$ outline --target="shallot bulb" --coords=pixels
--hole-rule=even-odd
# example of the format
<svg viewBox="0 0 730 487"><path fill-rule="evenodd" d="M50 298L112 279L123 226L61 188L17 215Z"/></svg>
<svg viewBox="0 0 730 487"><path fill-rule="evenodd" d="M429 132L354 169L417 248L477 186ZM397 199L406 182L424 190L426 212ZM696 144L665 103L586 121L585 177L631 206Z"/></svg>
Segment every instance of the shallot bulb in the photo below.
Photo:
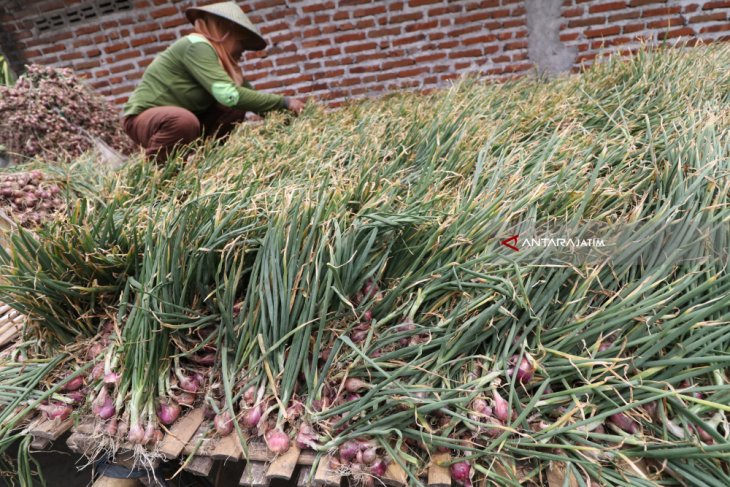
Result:
<svg viewBox="0 0 730 487"><path fill-rule="evenodd" d="M342 444L339 448L339 455L340 459L344 462L349 462L355 459L357 455L360 450L358 443L354 441L350 440Z"/></svg>
<svg viewBox="0 0 730 487"><path fill-rule="evenodd" d="M639 424L631 419L624 413L619 413L611 415L607 418L619 428L624 431L631 434L636 434L639 430Z"/></svg>
<svg viewBox="0 0 730 487"><path fill-rule="evenodd" d="M360 391L369 387L369 384L359 379L355 378L349 378L345 381L344 386L345 390L351 393L355 393Z"/></svg>
<svg viewBox="0 0 730 487"><path fill-rule="evenodd" d="M303 449L308 448L317 449L319 446L317 442L317 436L314 431L312 427L307 423L301 423L296 439L296 444L298 448Z"/></svg>
<svg viewBox="0 0 730 487"><path fill-rule="evenodd" d="M72 408L70 406L60 403L53 403L49 404L41 404L37 407L43 412L47 419L52 420L56 420L63 421L69 418L72 412Z"/></svg>
<svg viewBox="0 0 730 487"><path fill-rule="evenodd" d="M265 441L269 450L276 454L281 454L286 452L289 448L290 444L290 440L288 436L283 432L279 429L272 429L265 434Z"/></svg>
<svg viewBox="0 0 730 487"><path fill-rule="evenodd" d="M84 380L82 376L77 376L70 380L64 385L63 390L68 391L75 391L81 388L84 384Z"/></svg>
<svg viewBox="0 0 730 487"><path fill-rule="evenodd" d="M160 403L157 411L157 415L160 421L164 425L169 425L175 422L179 416L181 411L180 405L172 400L168 400L170 401Z"/></svg>
<svg viewBox="0 0 730 487"><path fill-rule="evenodd" d="M516 374L517 381L523 384L529 383L533 376L536 367L535 366L534 360L529 353L525 353L520 361L519 356L515 355L511 358L510 362L513 366L508 369L509 376ZM519 360L519 364L515 369L518 359Z"/></svg>
<svg viewBox="0 0 730 487"><path fill-rule="evenodd" d="M107 387L102 387L100 393L94 400L92 404L92 412L100 418L100 419L105 420L110 418L116 414L114 403L108 393Z"/></svg>
<svg viewBox="0 0 730 487"><path fill-rule="evenodd" d="M143 444L145 440L145 431L141 424L137 423L130 426L127 438L130 443L137 444Z"/></svg>
<svg viewBox="0 0 730 487"><path fill-rule="evenodd" d="M197 393L200 385L199 382L195 376L183 376L179 381L179 385L182 390L189 393L193 394Z"/></svg>
<svg viewBox="0 0 730 487"><path fill-rule="evenodd" d="M232 432L233 428L233 422L230 415L227 411L223 411L215 416L214 423L217 433L222 436L226 436Z"/></svg>
<svg viewBox="0 0 730 487"><path fill-rule="evenodd" d="M257 428L262 417L262 413L261 406L254 406L246 411L243 418L243 423L245 427L249 429L253 429Z"/></svg>
<svg viewBox="0 0 730 487"><path fill-rule="evenodd" d="M380 458L377 458L370 467L370 472L373 476L377 477L381 477L386 473L387 467L384 461Z"/></svg>
<svg viewBox="0 0 730 487"><path fill-rule="evenodd" d="M505 401L496 389L493 392L493 403L494 407L493 410L494 416L502 422L508 421L510 416L509 406L506 400Z"/></svg>
<svg viewBox="0 0 730 487"><path fill-rule="evenodd" d="M456 481L457 483L466 487L470 487L471 483L472 469L468 461L463 461L456 463L452 464L450 468L452 479Z"/></svg>

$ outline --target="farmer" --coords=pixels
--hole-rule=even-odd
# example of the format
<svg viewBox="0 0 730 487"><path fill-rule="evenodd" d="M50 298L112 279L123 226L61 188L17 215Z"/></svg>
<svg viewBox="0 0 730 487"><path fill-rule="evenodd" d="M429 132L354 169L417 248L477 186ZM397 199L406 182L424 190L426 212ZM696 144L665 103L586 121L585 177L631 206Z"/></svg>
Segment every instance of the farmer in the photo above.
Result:
<svg viewBox="0 0 730 487"><path fill-rule="evenodd" d="M202 136L224 137L231 131L236 123L244 120L246 110L259 114L278 109L287 109L298 114L303 108L303 102L290 98L256 91L243 77L238 61L245 50L263 50L266 42L238 5L231 1L187 9L186 16L194 26L194 33L180 39L156 57L146 70L140 83L124 107L123 128L132 140L143 147L147 156L153 158L159 163L163 163L176 145L188 143Z"/></svg>

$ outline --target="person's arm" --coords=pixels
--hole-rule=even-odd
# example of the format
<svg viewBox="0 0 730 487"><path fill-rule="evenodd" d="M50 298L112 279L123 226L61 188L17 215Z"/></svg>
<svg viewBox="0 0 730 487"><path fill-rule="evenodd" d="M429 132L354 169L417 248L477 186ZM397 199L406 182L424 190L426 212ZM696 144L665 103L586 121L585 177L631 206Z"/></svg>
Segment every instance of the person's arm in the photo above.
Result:
<svg viewBox="0 0 730 487"><path fill-rule="evenodd" d="M186 52L184 61L189 72L218 102L225 106L253 112L261 113L277 109L287 108L287 102L284 96L263 93L252 89L250 84L242 86L237 86L220 64L215 50L205 41L192 42Z"/></svg>

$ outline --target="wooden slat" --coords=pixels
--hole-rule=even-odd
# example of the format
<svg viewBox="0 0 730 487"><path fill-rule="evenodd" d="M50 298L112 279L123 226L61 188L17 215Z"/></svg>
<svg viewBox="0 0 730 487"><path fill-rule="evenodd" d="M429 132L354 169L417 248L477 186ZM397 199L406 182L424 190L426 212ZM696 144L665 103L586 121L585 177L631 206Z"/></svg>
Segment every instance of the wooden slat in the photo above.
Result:
<svg viewBox="0 0 730 487"><path fill-rule="evenodd" d="M211 457L207 456L194 456L190 462L183 469L196 475L201 476L207 477L209 475L214 463L214 461Z"/></svg>
<svg viewBox="0 0 730 487"><path fill-rule="evenodd" d="M55 440L68 430L73 426L73 419L70 418L64 421L57 420L45 420L38 423L31 429L29 427L29 433L35 438L44 438L52 441Z"/></svg>
<svg viewBox="0 0 730 487"><path fill-rule="evenodd" d="M16 323L18 324L13 324L4 331L0 336L0 348L14 341L16 337L20 334L22 327L22 323Z"/></svg>
<svg viewBox="0 0 730 487"><path fill-rule="evenodd" d="M50 444L51 442L52 441L46 438L35 438L34 436L34 438L30 445L31 450L41 451L46 449Z"/></svg>
<svg viewBox="0 0 730 487"><path fill-rule="evenodd" d="M269 482L265 475L266 471L266 465L264 462L248 461L240 480L239 485L247 487L265 487L269 485Z"/></svg>
<svg viewBox="0 0 730 487"><path fill-rule="evenodd" d="M93 485L92 487L137 487L141 484L135 479L119 479L104 477L100 477Z"/></svg>
<svg viewBox="0 0 730 487"><path fill-rule="evenodd" d="M292 445L287 451L276 458L270 465L266 474L268 480L277 479L281 479L290 480L297 465L297 464L300 453L300 449L296 445Z"/></svg>
<svg viewBox="0 0 730 487"><path fill-rule="evenodd" d="M399 487L405 486L407 482L407 474L404 470L397 462L394 461L389 464L383 477L383 481L388 485Z"/></svg>
<svg viewBox="0 0 730 487"><path fill-rule="evenodd" d="M72 433L66 441L66 443L71 451L84 455L92 454L94 449L95 443L91 437L83 433L76 432Z"/></svg>
<svg viewBox="0 0 730 487"><path fill-rule="evenodd" d="M450 461L450 455L447 453L440 453L433 455L428 471L427 487L450 487L451 485L450 467L442 466Z"/></svg>
<svg viewBox="0 0 730 487"><path fill-rule="evenodd" d="M235 431L224 437L217 442L214 449L212 451L211 455L214 459L227 461L228 460L238 461L242 455L242 450L237 433Z"/></svg>
<svg viewBox="0 0 730 487"><path fill-rule="evenodd" d="M190 412L174 424L169 432L163 439L160 445L159 452L167 458L175 458L180 455L186 445L196 432L203 421L204 417L203 408L198 408Z"/></svg>
<svg viewBox="0 0 730 487"><path fill-rule="evenodd" d="M302 466L300 469L297 481L297 487L307 487L308 485L309 476L311 471L311 467L307 466Z"/></svg>
<svg viewBox="0 0 730 487"><path fill-rule="evenodd" d="M339 487L341 480L341 475L329 468L329 457L323 457L320 462L314 477L314 485L318 487L324 486L327 487Z"/></svg>

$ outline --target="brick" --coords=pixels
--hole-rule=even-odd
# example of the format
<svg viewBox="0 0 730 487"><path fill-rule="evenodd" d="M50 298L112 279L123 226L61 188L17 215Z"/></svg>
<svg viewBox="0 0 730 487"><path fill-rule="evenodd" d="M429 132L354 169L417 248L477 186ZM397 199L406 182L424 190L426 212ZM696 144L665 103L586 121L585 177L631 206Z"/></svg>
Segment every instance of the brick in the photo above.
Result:
<svg viewBox="0 0 730 487"><path fill-rule="evenodd" d="M646 28L646 23L638 23L636 24L631 24L622 26L622 34L633 33L645 30Z"/></svg>
<svg viewBox="0 0 730 487"><path fill-rule="evenodd" d="M483 31L482 27L478 25L467 27L450 31L447 35L450 37L459 37L465 34L473 33L474 32Z"/></svg>
<svg viewBox="0 0 730 487"><path fill-rule="evenodd" d="M305 41L302 42L302 47L306 49L310 49L310 48L327 46L331 44L331 39L323 38L319 38L321 39L317 39Z"/></svg>
<svg viewBox="0 0 730 487"><path fill-rule="evenodd" d="M334 8L335 6L334 2L328 1L329 2L324 2L303 6L301 8L303 13L308 13L320 11Z"/></svg>
<svg viewBox="0 0 730 487"><path fill-rule="evenodd" d="M188 24L187 20L184 17L175 17L166 21L161 24L161 28L166 29L171 29Z"/></svg>
<svg viewBox="0 0 730 487"><path fill-rule="evenodd" d="M528 45L527 41L515 41L517 42L512 42L504 44L504 49L505 51L522 49L527 49Z"/></svg>
<svg viewBox="0 0 730 487"><path fill-rule="evenodd" d="M139 57L139 52L137 51L128 51L119 54L114 57L113 60L114 63L125 60L132 59Z"/></svg>
<svg viewBox="0 0 730 487"><path fill-rule="evenodd" d="M570 20L568 23L568 27L572 28L577 27L584 27L588 26L601 24L605 24L607 18L603 17L591 17L589 18L585 18Z"/></svg>
<svg viewBox="0 0 730 487"><path fill-rule="evenodd" d="M681 17L679 18L675 18L665 19L649 22L647 24L647 28L658 28L660 29L677 26L684 25L684 21Z"/></svg>
<svg viewBox="0 0 730 487"><path fill-rule="evenodd" d="M153 10L150 14L152 18L156 19L164 17L169 17L174 15L178 15L179 13L176 7L171 6L155 10Z"/></svg>
<svg viewBox="0 0 730 487"><path fill-rule="evenodd" d="M283 22L279 22L279 23L263 25L260 29L261 34L268 34L274 32L282 31L288 29L288 24Z"/></svg>
<svg viewBox="0 0 730 487"><path fill-rule="evenodd" d="M563 18L578 17L582 16L584 11L583 7L573 7L575 8L570 8L562 11L562 16Z"/></svg>
<svg viewBox="0 0 730 487"><path fill-rule="evenodd" d="M708 2L703 5L703 10L709 10L719 8L730 8L730 0L721 0L719 1L712 1Z"/></svg>
<svg viewBox="0 0 730 487"><path fill-rule="evenodd" d="M296 16L297 13L295 9L291 8L277 10L276 11L267 13L265 16L266 21L272 21L281 19L287 17L292 16Z"/></svg>
<svg viewBox="0 0 730 487"><path fill-rule="evenodd" d="M138 34L161 30L160 29L160 26L161 27L159 23L150 23L148 24L138 25L134 27L134 33Z"/></svg>
<svg viewBox="0 0 730 487"><path fill-rule="evenodd" d="M113 74L117 74L126 71L130 71L134 69L134 65L129 63L123 65L117 66L110 68L111 73Z"/></svg>
<svg viewBox="0 0 730 487"><path fill-rule="evenodd" d="M630 0L629 3L630 6L633 7L655 4L667 3L667 0Z"/></svg>
<svg viewBox="0 0 730 487"><path fill-rule="evenodd" d="M365 66L354 66L350 68L350 72L354 74L361 74L369 72L376 72L380 71L380 67L377 65L367 65Z"/></svg>
<svg viewBox="0 0 730 487"><path fill-rule="evenodd" d="M393 39L392 44L394 47L413 43L418 42L425 39L427 37L423 33L420 33L410 36Z"/></svg>
<svg viewBox="0 0 730 487"><path fill-rule="evenodd" d="M286 5L286 0L259 0L253 4L253 9L258 10L273 7L279 6Z"/></svg>
<svg viewBox="0 0 730 487"><path fill-rule="evenodd" d="M615 10L621 9L626 7L626 1L612 1L610 2L602 2L595 5L590 6L588 10L589 13L600 13Z"/></svg>
<svg viewBox="0 0 730 487"><path fill-rule="evenodd" d="M278 70L275 70L271 73L275 76L284 76L299 73L301 69L297 66L292 66L287 68Z"/></svg>
<svg viewBox="0 0 730 487"><path fill-rule="evenodd" d="M402 59L385 62L381 64L381 70L388 70L396 68L404 67L409 66L415 64L415 60L406 58L407 59Z"/></svg>
<svg viewBox="0 0 730 487"><path fill-rule="evenodd" d="M608 16L608 23L616 22L624 20L635 19L641 17L641 12L638 10L632 10L634 11L629 11L618 14Z"/></svg>
<svg viewBox="0 0 730 487"><path fill-rule="evenodd" d="M352 13L352 17L355 18L370 16L374 16L376 15L385 13L387 11L385 5L379 5L374 7L362 9L354 10Z"/></svg>
<svg viewBox="0 0 730 487"><path fill-rule="evenodd" d="M483 44L493 42L497 40L497 36L493 34L486 34L468 38L462 39L462 45L468 46L474 44Z"/></svg>
<svg viewBox="0 0 730 487"><path fill-rule="evenodd" d="M271 37L271 42L275 44L292 40L296 37L295 33L292 31L291 31L280 34Z"/></svg>
<svg viewBox="0 0 730 487"><path fill-rule="evenodd" d="M302 31L302 36L305 38L309 37L318 36L322 34L322 32L320 28L319 27L316 27L312 28L306 29Z"/></svg>
<svg viewBox="0 0 730 487"><path fill-rule="evenodd" d="M451 59L456 59L466 57L477 57L482 55L482 49L467 49L469 50L458 51L449 53L448 56Z"/></svg>
<svg viewBox="0 0 730 487"><path fill-rule="evenodd" d="M716 21L722 21L727 20L727 13L722 12L714 13L694 16L689 19L689 23L698 23Z"/></svg>
<svg viewBox="0 0 730 487"><path fill-rule="evenodd" d="M454 4L443 7L439 7L430 9L427 13L429 17L434 17L446 14L452 14L463 11L463 5L452 5Z"/></svg>
<svg viewBox="0 0 730 487"><path fill-rule="evenodd" d="M621 27L617 26L612 26L608 27L588 30L583 34L588 38L603 37L607 36L616 35L621 32Z"/></svg>
<svg viewBox="0 0 730 487"><path fill-rule="evenodd" d="M446 58L446 52L434 52L436 53L423 54L414 58L415 62L419 63L426 62L431 62L437 60Z"/></svg>
<svg viewBox="0 0 730 487"><path fill-rule="evenodd" d="M430 21L414 23L406 26L405 29L406 32L411 32L421 30L426 30L434 28L438 25L438 20L430 20Z"/></svg>
<svg viewBox="0 0 730 487"><path fill-rule="evenodd" d="M707 26L703 27L700 29L700 33L710 33L721 32L730 30L730 24L719 24L717 25Z"/></svg>
<svg viewBox="0 0 730 487"><path fill-rule="evenodd" d="M73 51L60 55L60 59L63 61L68 61L76 59L83 59L84 57L83 53L82 53L78 51Z"/></svg>
<svg viewBox="0 0 730 487"><path fill-rule="evenodd" d="M333 39L338 43L343 43L357 41L365 39L365 32L354 32L353 33L349 33L337 36Z"/></svg>
<svg viewBox="0 0 730 487"><path fill-rule="evenodd" d="M133 38L130 42L131 47L135 48L143 45L152 43L156 41L156 37L152 36L147 36L145 37L137 38Z"/></svg>
<svg viewBox="0 0 730 487"><path fill-rule="evenodd" d="M613 37L613 38L597 41L593 41L591 44L591 49L599 49L611 46L622 45L620 44L625 44L631 41L631 39L627 37Z"/></svg>
<svg viewBox="0 0 730 487"><path fill-rule="evenodd" d="M386 22L389 24L394 24L419 20L424 16L421 12L412 12L410 13L406 13L392 16L388 19L382 20L378 20L381 24Z"/></svg>
<svg viewBox="0 0 730 487"><path fill-rule="evenodd" d="M387 36L391 36L400 34L402 28L398 27L392 27L388 28L384 28L367 31L367 37L373 38Z"/></svg>
<svg viewBox="0 0 730 487"><path fill-rule="evenodd" d="M523 26L526 24L526 20L523 18L517 18L519 19L514 19L503 21L501 27L507 29L507 28L511 28Z"/></svg>
<svg viewBox="0 0 730 487"><path fill-rule="evenodd" d="M372 49L375 49L377 46L377 44L373 42L367 42L365 43L357 44L348 46L344 48L345 53L354 53Z"/></svg>
<svg viewBox="0 0 730 487"><path fill-rule="evenodd" d="M295 55L283 57L280 57L275 60L277 66L281 66L295 63L300 62L306 60L306 56L303 54L295 54Z"/></svg>
<svg viewBox="0 0 730 487"><path fill-rule="evenodd" d="M658 38L662 40L674 38L682 36L695 36L695 31L690 27L682 27L682 28L671 30L667 32L663 32L659 33Z"/></svg>
<svg viewBox="0 0 730 487"><path fill-rule="evenodd" d="M97 24L90 24L92 25L87 25L79 27L80 28L75 29L75 32L77 36L86 35L92 33L98 32L101 30L101 26Z"/></svg>
<svg viewBox="0 0 730 487"><path fill-rule="evenodd" d="M457 17L453 20L455 24L462 24L467 23L476 22L492 18L493 12L478 12L473 14L461 17Z"/></svg>
<svg viewBox="0 0 730 487"><path fill-rule="evenodd" d="M677 14L681 13L681 7L677 6L675 7L671 7L648 9L644 9L642 12L642 17L664 16L668 15Z"/></svg>
<svg viewBox="0 0 730 487"><path fill-rule="evenodd" d="M573 41L577 39L579 35L578 33L567 33L565 34L560 34L560 41L563 42L568 42Z"/></svg>

